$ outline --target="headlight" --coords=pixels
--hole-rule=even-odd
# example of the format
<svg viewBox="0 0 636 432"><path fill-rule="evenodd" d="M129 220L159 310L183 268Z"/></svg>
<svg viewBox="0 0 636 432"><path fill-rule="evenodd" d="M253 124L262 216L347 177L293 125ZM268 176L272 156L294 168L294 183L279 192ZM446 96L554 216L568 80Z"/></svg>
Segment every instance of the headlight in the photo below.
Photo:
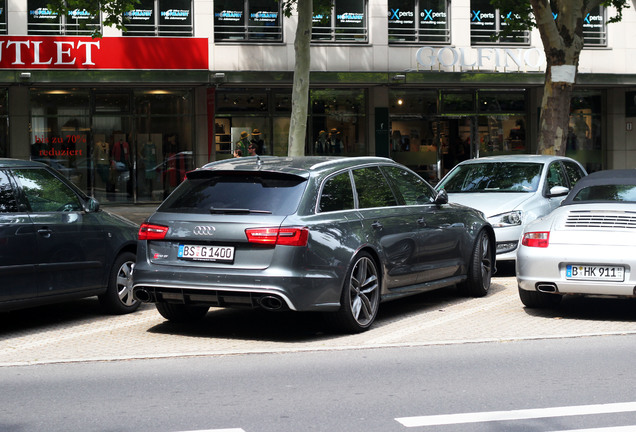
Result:
<svg viewBox="0 0 636 432"><path fill-rule="evenodd" d="M502 227L517 226L521 225L522 221L522 211L513 211L511 212L505 213L493 216L488 218L488 220L494 228Z"/></svg>

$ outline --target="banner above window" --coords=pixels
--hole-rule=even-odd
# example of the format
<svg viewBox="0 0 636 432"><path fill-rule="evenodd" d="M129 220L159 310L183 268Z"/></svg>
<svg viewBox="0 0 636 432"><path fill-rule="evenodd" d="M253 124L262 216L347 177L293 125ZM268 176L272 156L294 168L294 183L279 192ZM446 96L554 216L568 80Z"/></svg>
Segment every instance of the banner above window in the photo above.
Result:
<svg viewBox="0 0 636 432"><path fill-rule="evenodd" d="M134 70L209 70L207 38L180 38L106 37L102 38L76 37L15 36L0 36L0 69L81 69Z"/></svg>

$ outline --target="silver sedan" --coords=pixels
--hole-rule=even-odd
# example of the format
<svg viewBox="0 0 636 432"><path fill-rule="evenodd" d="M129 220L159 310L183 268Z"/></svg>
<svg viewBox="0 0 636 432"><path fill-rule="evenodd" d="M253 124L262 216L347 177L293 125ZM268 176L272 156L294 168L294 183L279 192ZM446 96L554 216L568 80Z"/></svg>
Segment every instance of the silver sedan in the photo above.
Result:
<svg viewBox="0 0 636 432"><path fill-rule="evenodd" d="M520 299L528 307L544 307L557 305L565 294L625 297L636 296L636 276L632 270L636 265L636 170L608 170L594 173L580 180L560 206L548 215L527 225L524 231L516 263L517 277Z"/></svg>

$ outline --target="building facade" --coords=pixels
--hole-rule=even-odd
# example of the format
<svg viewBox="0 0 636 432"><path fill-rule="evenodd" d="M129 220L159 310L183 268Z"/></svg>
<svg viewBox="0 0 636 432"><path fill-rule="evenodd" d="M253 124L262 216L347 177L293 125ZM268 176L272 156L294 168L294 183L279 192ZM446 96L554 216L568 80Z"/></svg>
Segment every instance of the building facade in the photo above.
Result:
<svg viewBox="0 0 636 432"><path fill-rule="evenodd" d="M296 17L284 17L276 0L142 0L137 9L125 15L126 32L102 26L102 19L77 10L61 17L47 9L46 0L0 0L0 119L0 156L40 160L57 168L103 204L159 202L178 185L187 171L206 162L231 157L238 147L246 153L251 141L259 154L286 155L291 107ZM542 42L537 31L521 33L500 41L490 37L505 26L506 12L493 9L488 0L335 0L331 16L314 16L311 52L311 78L306 153L350 156L375 155L390 157L413 168L433 183L460 160L488 155L536 152L537 127L545 70ZM621 23L605 24L614 11L600 7L585 18L585 39L571 109L567 154L582 162L588 170L636 167L636 142L632 124L636 119L636 36L636 8L626 9ZM89 35L94 28L102 29L103 37L95 40Z"/></svg>

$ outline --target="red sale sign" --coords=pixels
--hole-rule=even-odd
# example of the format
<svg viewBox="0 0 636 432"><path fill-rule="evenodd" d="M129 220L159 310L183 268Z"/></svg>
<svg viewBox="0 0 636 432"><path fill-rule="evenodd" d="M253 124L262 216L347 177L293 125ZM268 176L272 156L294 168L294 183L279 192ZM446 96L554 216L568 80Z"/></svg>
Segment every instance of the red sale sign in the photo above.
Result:
<svg viewBox="0 0 636 432"><path fill-rule="evenodd" d="M86 69L97 70L101 69L116 70L209 70L208 53L208 42L207 38L145 37L107 37L101 38L77 37L13 36L0 36L0 69Z"/></svg>

